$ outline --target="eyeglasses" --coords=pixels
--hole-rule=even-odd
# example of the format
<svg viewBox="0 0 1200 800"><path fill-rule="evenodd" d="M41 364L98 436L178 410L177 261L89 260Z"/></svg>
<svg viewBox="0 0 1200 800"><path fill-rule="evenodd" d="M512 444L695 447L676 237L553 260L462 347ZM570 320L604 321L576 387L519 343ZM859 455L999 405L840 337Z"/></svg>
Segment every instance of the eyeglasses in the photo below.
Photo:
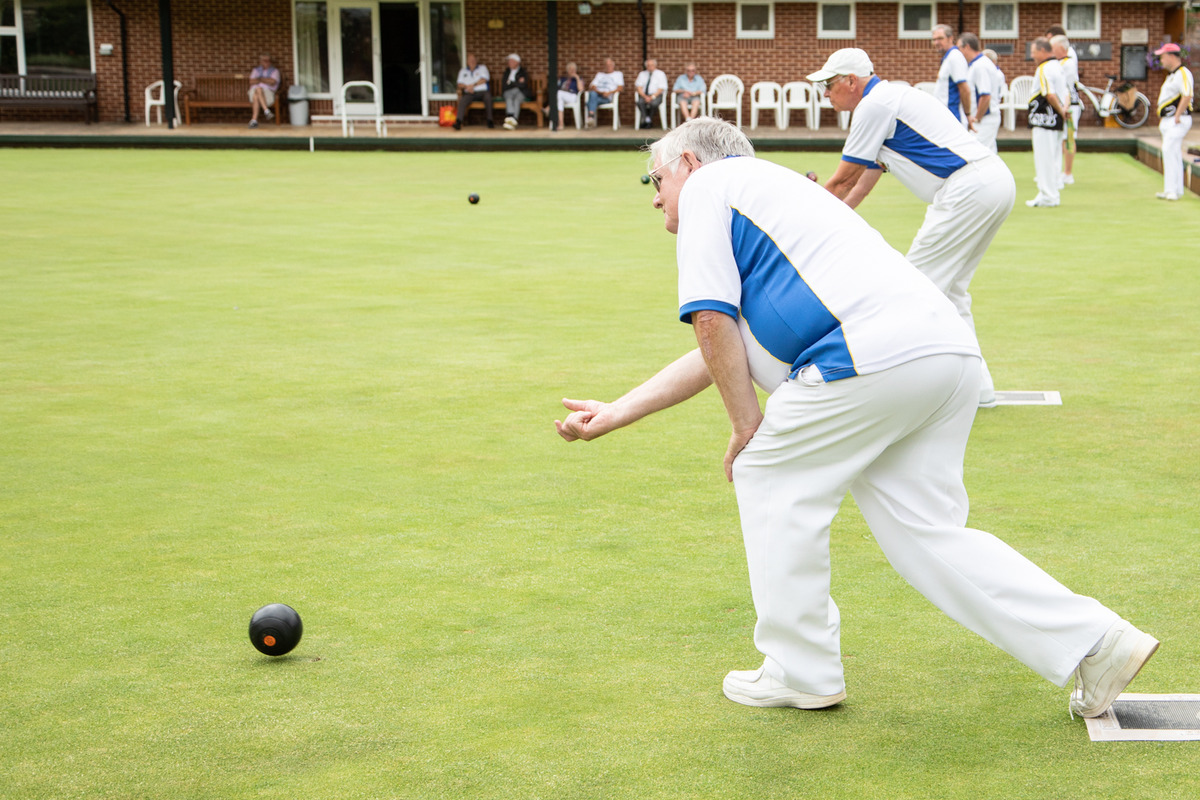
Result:
<svg viewBox="0 0 1200 800"><path fill-rule="evenodd" d="M649 174L650 181L656 192L660 191L662 177L658 173L673 162L681 158L682 158L683 153L668 161L651 171Z"/></svg>
<svg viewBox="0 0 1200 800"><path fill-rule="evenodd" d="M813 86L819 97L823 97L838 81L850 77L847 75L838 75L827 81L819 81L814 83Z"/></svg>

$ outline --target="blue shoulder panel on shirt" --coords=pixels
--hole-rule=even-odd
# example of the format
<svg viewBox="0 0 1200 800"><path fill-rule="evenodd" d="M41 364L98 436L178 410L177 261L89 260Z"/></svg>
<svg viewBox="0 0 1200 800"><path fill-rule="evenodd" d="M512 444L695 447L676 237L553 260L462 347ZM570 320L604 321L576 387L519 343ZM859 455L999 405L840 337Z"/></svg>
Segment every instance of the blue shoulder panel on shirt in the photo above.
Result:
<svg viewBox="0 0 1200 800"><path fill-rule="evenodd" d="M948 177L967 163L964 159L949 149L937 146L898 118L894 137L883 142L885 146L906 157L916 164L943 179Z"/></svg>
<svg viewBox="0 0 1200 800"><path fill-rule="evenodd" d="M842 332L841 323L814 293L791 262L770 237L750 219L733 208L731 227L733 249L742 282L742 301L741 313L758 343L778 360L793 365L793 371L811 363L816 363L828 381L857 374Z"/></svg>

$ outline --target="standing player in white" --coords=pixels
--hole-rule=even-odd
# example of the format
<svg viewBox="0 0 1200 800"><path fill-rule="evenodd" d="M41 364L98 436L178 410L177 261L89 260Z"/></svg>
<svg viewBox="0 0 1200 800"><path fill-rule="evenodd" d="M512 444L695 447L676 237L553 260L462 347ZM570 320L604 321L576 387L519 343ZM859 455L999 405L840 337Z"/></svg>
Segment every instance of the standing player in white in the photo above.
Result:
<svg viewBox="0 0 1200 800"><path fill-rule="evenodd" d="M947 25L942 24L934 27L930 33L935 46L942 54L936 85L936 96L965 127L972 110L971 103L971 95L968 84L968 63L963 53L955 46L953 29Z"/></svg>
<svg viewBox="0 0 1200 800"><path fill-rule="evenodd" d="M1062 135L1069 94L1061 66L1054 58L1050 41L1043 37L1034 40L1031 51L1033 59L1038 63L1034 96L1030 99L1027 123L1031 130L1031 141L1035 164L1038 195L1025 203L1029 207L1055 207L1059 205L1061 181L1060 162Z"/></svg>
<svg viewBox="0 0 1200 800"><path fill-rule="evenodd" d="M1161 59L1163 67L1169 72L1160 90L1157 107L1160 118L1159 129L1162 137L1163 157L1164 190L1156 197L1168 200L1181 200L1184 193L1183 164L1183 142L1192 125L1191 113L1193 104L1194 80L1191 72L1183 65L1180 45L1173 43L1168 43L1155 52Z"/></svg>
<svg viewBox="0 0 1200 800"><path fill-rule="evenodd" d="M819 83L837 111L854 111L839 167L825 187L852 207L857 207L886 169L917 197L929 204L923 221L905 257L945 293L974 332L969 284L989 245L1013 207L1015 196L1014 180L1005 163L959 125L934 98L919 90L882 81L873 74L873 65L864 50L849 48L835 52L819 72L809 75L808 80ZM979 406L990 407L996 404L994 384L985 362L981 368Z"/></svg>
<svg viewBox="0 0 1200 800"><path fill-rule="evenodd" d="M994 153L998 152L996 141L998 130L1000 126L1000 96L995 90L997 79L997 70L994 64L982 54L978 37L971 33L963 33L958 39L958 46L968 62L968 87L974 99L974 111L968 119L968 128L976 134L977 139Z"/></svg>
<svg viewBox="0 0 1200 800"><path fill-rule="evenodd" d="M1061 181L1063 185L1074 185L1073 166L1076 149L1076 137L1082 113L1082 105L1077 86L1079 80L1078 57L1066 34L1057 34L1050 38L1052 53L1061 66L1069 97L1069 104L1064 120L1062 154Z"/></svg>
<svg viewBox="0 0 1200 800"><path fill-rule="evenodd" d="M733 427L724 460L725 476L735 484L757 620L753 641L765 659L759 669L729 672L722 683L725 697L748 706L822 708L846 698L840 648L840 615L830 593L830 524L849 490L890 562L903 577L947 614L1061 687L1075 673L1071 711L1090 717L1103 713L1159 645L1094 599L1075 594L995 537L967 527L968 500L963 483L963 456L977 405L979 358L974 338L945 297L858 215L801 174L755 158L749 139L731 124L707 116L683 124L652 145L654 202L677 239L680 320L692 324L699 346L613 403L565 399L570 414L555 426L565 440L590 440L690 398L715 382ZM762 413L753 383L771 393Z"/></svg>

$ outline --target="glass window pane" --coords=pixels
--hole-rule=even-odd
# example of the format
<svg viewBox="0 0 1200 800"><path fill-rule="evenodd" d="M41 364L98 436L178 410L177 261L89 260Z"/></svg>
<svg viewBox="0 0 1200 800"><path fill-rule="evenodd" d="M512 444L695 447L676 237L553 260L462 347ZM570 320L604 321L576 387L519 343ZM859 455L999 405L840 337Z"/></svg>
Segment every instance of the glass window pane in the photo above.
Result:
<svg viewBox="0 0 1200 800"><path fill-rule="evenodd" d="M850 28L851 6L847 5L824 5L822 8L822 29L826 31L848 31Z"/></svg>
<svg viewBox="0 0 1200 800"><path fill-rule="evenodd" d="M341 8L340 16L343 82L374 81L374 65L372 20L373 8Z"/></svg>
<svg viewBox="0 0 1200 800"><path fill-rule="evenodd" d="M765 32L770 30L770 5L741 5L741 31L752 31Z"/></svg>
<svg viewBox="0 0 1200 800"><path fill-rule="evenodd" d="M0 74L17 74L19 71L17 53L17 40L15 36L0 36Z"/></svg>
<svg viewBox="0 0 1200 800"><path fill-rule="evenodd" d="M1013 21L1015 8L1009 4L990 4L984 6L984 31L1010 31L1014 29Z"/></svg>
<svg viewBox="0 0 1200 800"><path fill-rule="evenodd" d="M909 32L929 31L932 27L932 5L904 5L903 10L903 30Z"/></svg>
<svg viewBox="0 0 1200 800"><path fill-rule="evenodd" d="M298 71L297 82L305 87L312 93L322 93L329 92L329 75L327 7L325 2L302 2L296 3L296 40Z"/></svg>
<svg viewBox="0 0 1200 800"><path fill-rule="evenodd" d="M22 0L22 18L27 72L60 74L91 73L91 68L87 6L86 0Z"/></svg>
<svg viewBox="0 0 1200 800"><path fill-rule="evenodd" d="M678 31L683 32L688 30L688 6L684 4L662 4L658 5L659 13L659 31Z"/></svg>
<svg viewBox="0 0 1200 800"><path fill-rule="evenodd" d="M15 0L0 0L0 26L9 27L15 26Z"/></svg>
<svg viewBox="0 0 1200 800"><path fill-rule="evenodd" d="M434 94L454 94L456 90L456 82L458 71L462 68L463 60L461 51L463 10L460 2L431 2L430 7L431 40L432 46L431 59L432 63L430 92Z"/></svg>
<svg viewBox="0 0 1200 800"><path fill-rule="evenodd" d="M1096 29L1095 16L1096 8L1094 4L1067 4L1067 19L1065 27L1069 30L1089 31Z"/></svg>

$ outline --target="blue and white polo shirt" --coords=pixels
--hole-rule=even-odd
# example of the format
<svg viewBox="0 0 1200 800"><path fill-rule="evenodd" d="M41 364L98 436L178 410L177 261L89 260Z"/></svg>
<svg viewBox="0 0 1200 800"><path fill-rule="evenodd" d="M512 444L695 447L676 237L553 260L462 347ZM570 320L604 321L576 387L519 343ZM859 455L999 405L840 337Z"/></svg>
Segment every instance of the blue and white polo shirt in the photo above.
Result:
<svg viewBox="0 0 1200 800"><path fill-rule="evenodd" d="M754 381L769 393L808 364L816 365L827 382L883 370L925 356L949 353L979 355L975 338L950 301L856 213L820 185L791 170L757 158L736 157L703 166L688 178L680 194L677 251L680 319L688 323L697 310L714 310L737 318Z"/></svg>
<svg viewBox="0 0 1200 800"><path fill-rule="evenodd" d="M966 124L960 105L971 107L969 103L959 93L968 91L966 84L968 80L968 64L964 54L956 47L952 47L943 54L937 80L937 96L960 123Z"/></svg>
<svg viewBox="0 0 1200 800"><path fill-rule="evenodd" d="M854 112L841 159L870 167L883 166L917 197L928 203L948 178L964 165L992 156L992 152L967 131L935 98L917 89L893 84L872 76L865 89L863 97Z"/></svg>

